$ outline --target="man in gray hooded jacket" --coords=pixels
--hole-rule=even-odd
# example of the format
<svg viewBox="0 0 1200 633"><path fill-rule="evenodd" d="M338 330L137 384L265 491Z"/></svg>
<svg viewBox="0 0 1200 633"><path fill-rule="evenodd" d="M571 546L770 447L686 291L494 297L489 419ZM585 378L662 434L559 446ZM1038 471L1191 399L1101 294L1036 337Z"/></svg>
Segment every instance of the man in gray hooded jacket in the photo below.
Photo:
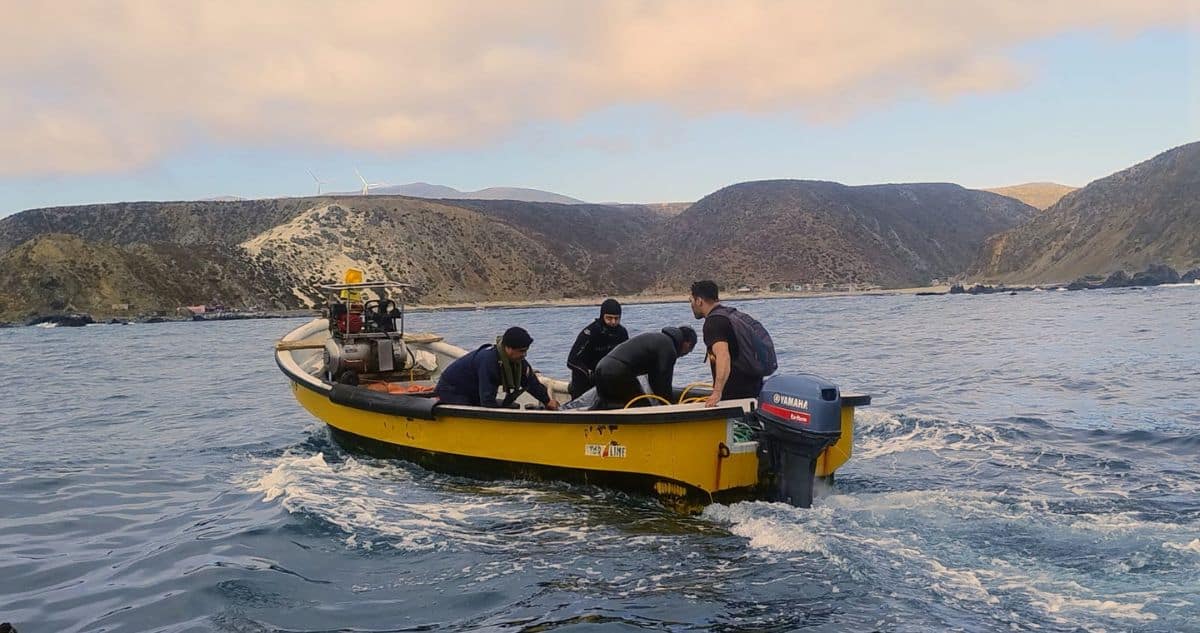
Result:
<svg viewBox="0 0 1200 633"><path fill-rule="evenodd" d="M689 353L697 343L697 334L693 328L685 325L680 327L667 327L658 332L640 334L619 345L601 359L594 373L598 409L623 408L631 399L644 394L637 377L646 374L652 393L668 402L672 402L673 388L673 370L677 359Z"/></svg>

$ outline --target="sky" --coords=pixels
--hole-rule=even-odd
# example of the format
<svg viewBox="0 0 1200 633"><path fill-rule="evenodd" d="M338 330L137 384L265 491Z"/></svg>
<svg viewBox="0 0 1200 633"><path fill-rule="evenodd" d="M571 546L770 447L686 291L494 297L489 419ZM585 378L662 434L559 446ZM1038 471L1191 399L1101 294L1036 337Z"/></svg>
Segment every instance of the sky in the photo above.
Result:
<svg viewBox="0 0 1200 633"><path fill-rule="evenodd" d="M539 188L594 202L689 202L737 181L779 178L816 179L847 183L950 182L976 188L1046 180L1078 186L1200 137L1200 0L920 1L709 1L317 2L82 1L11 6L0 29L0 216L30 208L118 201L313 195L320 177L325 192L358 190L357 168L372 183L430 182L469 191L497 185Z"/></svg>

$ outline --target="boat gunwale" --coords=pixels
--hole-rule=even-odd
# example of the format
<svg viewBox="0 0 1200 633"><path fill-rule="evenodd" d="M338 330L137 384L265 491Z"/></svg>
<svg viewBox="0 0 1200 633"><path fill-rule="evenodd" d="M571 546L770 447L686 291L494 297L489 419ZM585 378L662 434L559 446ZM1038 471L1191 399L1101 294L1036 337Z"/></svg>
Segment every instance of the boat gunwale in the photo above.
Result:
<svg viewBox="0 0 1200 633"><path fill-rule="evenodd" d="M601 410L579 409L564 411L518 409L506 409L457 405L438 404L434 406L434 419L449 417L483 419L509 422L513 421L545 423L572 423L584 425L594 425L601 422L612 424L658 424L710 420L720 417L727 418L744 416L748 410L741 403L751 403L752 399L730 401L732 406L723 406L715 408L704 407L698 403L686 405L668 405L672 407L689 407L683 410L655 411L648 407L642 407L637 410ZM277 364L285 375L295 384L328 397L332 391L332 385L322 382L320 387L296 375L277 358ZM333 402L338 405L359 410L401 417L420 417L340 402ZM397 399L412 398L416 396L377 394Z"/></svg>
<svg viewBox="0 0 1200 633"><path fill-rule="evenodd" d="M719 407L707 407L700 403L666 405L674 410L664 411L656 407L639 407L635 409L602 410L580 409L557 411L542 409L507 409L463 405L434 404L432 414L435 421L441 417L457 417L511 422L566 423L593 425L601 421L613 424L658 424L710 420L720 417L728 418L744 416L755 408L757 399L747 398L722 402ZM281 371L295 384L326 396L332 400L333 385L313 375L303 371L289 350L276 350L276 362ZM416 415L406 415L390 409L384 410L343 402L334 403L354 409L402 417L425 417ZM870 405L871 395L845 395L842 399L843 408ZM305 332L323 319L316 319L296 328L280 339L281 342L302 339L297 333ZM387 397L399 399L416 397L396 394Z"/></svg>

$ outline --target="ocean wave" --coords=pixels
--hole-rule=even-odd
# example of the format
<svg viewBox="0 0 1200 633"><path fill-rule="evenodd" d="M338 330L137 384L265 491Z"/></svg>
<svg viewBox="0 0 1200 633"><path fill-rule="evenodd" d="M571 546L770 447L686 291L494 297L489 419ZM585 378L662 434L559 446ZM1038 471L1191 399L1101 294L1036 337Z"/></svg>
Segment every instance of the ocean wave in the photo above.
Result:
<svg viewBox="0 0 1200 633"><path fill-rule="evenodd" d="M288 453L264 463L265 471L247 475L240 483L248 491L262 495L262 501L277 503L292 514L306 514L336 527L343 532L346 545L369 550L383 546L408 551L423 551L470 548L483 551L502 550L510 544L510 534L534 535L542 545L552 542L563 546L587 540L590 527L581 523L546 525L554 503L544 503L544 493L510 483L455 485L452 494L440 494L436 486L425 485L409 470L394 463L370 463L349 456L340 462L327 459L323 453L311 454ZM541 507L548 514L530 514L530 506Z"/></svg>
<svg viewBox="0 0 1200 633"><path fill-rule="evenodd" d="M1078 627L1108 621L1144 622L1181 616L1162 605L1174 604L1200 589L1199 541L1186 538L1196 533L1196 524L1153 521L1133 513L1077 515L1043 497L967 490L911 490L905 491L838 494L818 499L810 510L759 502L709 506L701 516L725 527L765 557L804 555L807 565L825 568L856 581L867 581L891 588L916 600L952 601L962 609L1002 620L1015 610L1029 623L1043 619ZM1197 605L1184 602L1193 616L1200 616ZM1079 558L1086 551L1102 558Z"/></svg>
<svg viewBox="0 0 1200 633"><path fill-rule="evenodd" d="M1053 428L1040 420L1023 417L987 424L911 416L883 411L856 412L857 431L854 458L839 474L858 485L871 478L893 489L951 486L965 478L1000 487L1054 493L1086 503L1101 498L1126 500L1130 507L1140 507L1200 492L1200 475L1194 453L1187 446L1196 440L1194 435L1179 436L1155 431L1074 430ZM1181 502L1179 511L1187 510Z"/></svg>

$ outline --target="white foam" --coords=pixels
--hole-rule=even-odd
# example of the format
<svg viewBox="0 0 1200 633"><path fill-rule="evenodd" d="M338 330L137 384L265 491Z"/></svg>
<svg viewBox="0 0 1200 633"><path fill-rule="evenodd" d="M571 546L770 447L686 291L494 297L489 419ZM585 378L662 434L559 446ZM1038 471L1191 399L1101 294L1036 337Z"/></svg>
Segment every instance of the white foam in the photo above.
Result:
<svg viewBox="0 0 1200 633"><path fill-rule="evenodd" d="M984 557L974 548L961 544L955 536L977 522L1024 524L1033 527L1044 524L1050 538L1094 538L1070 532L1117 531L1144 534L1149 530L1174 532L1190 530L1190 526L1155 524L1138 519L1133 513L1082 516L1056 514L1044 499L1006 500L985 492L932 490L836 495L818 499L812 509L804 510L768 503L741 503L728 506L714 505L704 510L704 518L726 524L731 533L747 538L749 547L770 554L798 552L816 555L853 576L864 568L887 569L920 579L913 586L968 605L996 606L1007 600L1005 595L1020 594L1050 620L1073 625L1095 621L1096 616L1135 621L1154 621L1158 616L1146 609L1169 589L1114 594L1094 580L1018 554ZM1186 543L1166 542L1163 548L1200 553L1200 538ZM1124 562L1133 568L1148 565L1152 560L1138 549ZM1054 530L1069 530L1055 536Z"/></svg>
<svg viewBox="0 0 1200 633"><path fill-rule="evenodd" d="M1128 593L1100 598L1081 596L1077 594L1092 592L1076 583L1068 581L1055 581L1043 578L1036 579L1018 576L1011 576L1003 579L997 588L1009 591L1018 591L1030 596L1030 604L1037 607L1059 623L1069 623L1074 620L1062 617L1101 613L1109 617L1146 621L1156 620L1158 616L1144 610L1155 598L1145 593ZM1143 601L1123 601L1115 599L1120 597L1139 598Z"/></svg>
<svg viewBox="0 0 1200 633"><path fill-rule="evenodd" d="M1185 544L1170 542L1164 542L1162 545L1163 548L1200 554L1200 537Z"/></svg>
<svg viewBox="0 0 1200 633"><path fill-rule="evenodd" d="M868 411L855 415L860 427L856 433L855 460L874 460L894 455L924 451L946 458L942 452L954 452L953 459L972 462L996 461L1016 466L1023 465L1023 461L1018 462L1015 457L1019 452L1010 441L1000 436L993 427L942 420L913 420L911 429L905 431L905 423L898 418L885 412Z"/></svg>
<svg viewBox="0 0 1200 633"><path fill-rule="evenodd" d="M543 519L522 534L522 538L535 538L539 546L576 544L590 539L590 529L577 518L546 524L554 519L538 502L538 492L513 485L479 486L479 492L456 491L442 496L436 490L415 485L411 473L396 465L365 463L351 458L331 465L320 452L315 455L290 453L264 463L264 471L248 474L241 483L249 491L263 494L263 501L279 503L288 512L313 514L346 532L346 546L370 550L382 546L417 551L472 546L493 549L508 549L513 541L512 535L489 528L497 523L528 523L531 505Z"/></svg>
<svg viewBox="0 0 1200 633"><path fill-rule="evenodd" d="M1134 496L1129 484L1131 477L1155 480L1162 490L1178 494L1192 494L1200 490L1200 479L1187 472L1179 474L1159 472L1154 461L1132 462L1129 471L1098 470L1096 464L1104 461L1102 457L1086 454L1070 455L1056 452L1054 463L1048 463L1045 447L1013 441L1005 437L992 426L945 420L904 420L885 411L868 411L855 414L860 426L856 434L855 457L851 464L887 460L874 466L886 468L894 463L903 468L920 468L934 474L953 465L958 476L971 475L984 468L1006 467L1023 473L1024 480L1040 488L1051 484L1078 497L1092 499L1099 497L1130 499ZM1079 459L1081 465L1070 464L1068 459Z"/></svg>
<svg viewBox="0 0 1200 633"><path fill-rule="evenodd" d="M250 492L263 492L265 501L272 501L282 496L289 496L289 490L297 491L302 470L322 470L326 472L333 472L325 461L322 452L307 458L296 457L291 459L284 459L270 472L255 482L247 488Z"/></svg>

